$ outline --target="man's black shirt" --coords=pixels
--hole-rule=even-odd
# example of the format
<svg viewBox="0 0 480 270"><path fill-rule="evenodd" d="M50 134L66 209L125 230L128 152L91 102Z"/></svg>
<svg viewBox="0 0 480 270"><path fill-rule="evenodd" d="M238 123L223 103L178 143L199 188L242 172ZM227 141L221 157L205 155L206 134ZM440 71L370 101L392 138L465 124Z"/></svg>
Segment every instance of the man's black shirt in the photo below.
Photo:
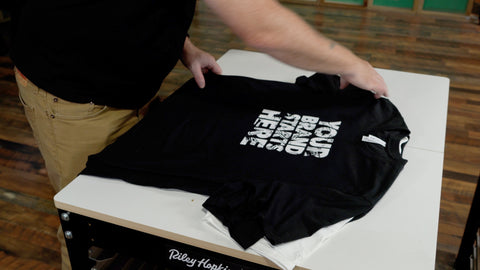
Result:
<svg viewBox="0 0 480 270"><path fill-rule="evenodd" d="M16 7L14 14L13 45L11 55L14 63L23 74L39 87L61 98L78 103L92 103L114 107L134 109L142 107L156 94L162 81L177 63L194 13L196 0L159 1L155 0L122 1L104 0L99 1L81 0L70 1L52 0L38 1L28 0Z"/></svg>

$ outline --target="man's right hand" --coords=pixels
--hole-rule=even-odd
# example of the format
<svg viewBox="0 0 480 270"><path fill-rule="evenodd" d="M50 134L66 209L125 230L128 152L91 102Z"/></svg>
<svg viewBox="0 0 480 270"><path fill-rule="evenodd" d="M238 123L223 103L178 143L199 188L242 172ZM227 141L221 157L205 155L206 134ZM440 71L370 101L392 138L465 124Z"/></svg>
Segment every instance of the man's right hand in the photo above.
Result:
<svg viewBox="0 0 480 270"><path fill-rule="evenodd" d="M366 61L359 59L358 64L352 66L351 70L349 70L343 74L339 74L341 79L340 82L340 89L344 89L346 87L350 84L352 84L360 88L374 92L375 98L379 98L383 96L388 97L388 88L384 80L378 72Z"/></svg>

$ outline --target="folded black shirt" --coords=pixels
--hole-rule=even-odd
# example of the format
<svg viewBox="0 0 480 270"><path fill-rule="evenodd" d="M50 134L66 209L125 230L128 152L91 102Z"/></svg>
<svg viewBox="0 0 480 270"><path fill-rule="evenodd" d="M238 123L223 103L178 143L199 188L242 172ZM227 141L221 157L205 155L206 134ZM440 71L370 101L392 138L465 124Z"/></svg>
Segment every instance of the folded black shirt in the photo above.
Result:
<svg viewBox="0 0 480 270"><path fill-rule="evenodd" d="M398 109L386 98L375 99L370 92L352 86L339 90L339 77L320 74L298 77L295 84L242 77L206 74L206 88L200 90L192 79L162 102L152 107L148 115L138 124L99 154L90 156L84 174L122 179L131 183L166 188L174 188L210 196L203 206L227 226L233 239L246 248L265 236L273 245L309 236L321 228L350 217L359 218L366 214L386 192L407 162L401 154L410 133Z"/></svg>

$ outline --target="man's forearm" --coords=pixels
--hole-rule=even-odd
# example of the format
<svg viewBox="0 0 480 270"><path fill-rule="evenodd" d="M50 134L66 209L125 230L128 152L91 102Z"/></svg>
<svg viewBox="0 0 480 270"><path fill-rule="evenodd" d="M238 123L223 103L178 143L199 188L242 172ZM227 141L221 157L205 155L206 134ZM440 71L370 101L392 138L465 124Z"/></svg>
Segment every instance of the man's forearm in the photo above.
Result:
<svg viewBox="0 0 480 270"><path fill-rule="evenodd" d="M313 71L332 74L345 73L348 68L360 60L346 48L323 36L316 31L295 14L275 1L269 0L205 0L208 4L237 35L250 46L258 50L266 53L288 64Z"/></svg>

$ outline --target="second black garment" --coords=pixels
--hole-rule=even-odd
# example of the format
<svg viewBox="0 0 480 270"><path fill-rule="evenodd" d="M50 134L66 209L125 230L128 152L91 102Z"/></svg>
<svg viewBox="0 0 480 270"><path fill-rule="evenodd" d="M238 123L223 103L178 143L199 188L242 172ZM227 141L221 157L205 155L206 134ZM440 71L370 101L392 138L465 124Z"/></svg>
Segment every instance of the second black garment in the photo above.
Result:
<svg viewBox="0 0 480 270"><path fill-rule="evenodd" d="M89 158L84 174L122 179L135 184L177 189L209 195L203 206L227 226L232 237L245 249L265 236L273 245L309 236L321 228L351 217L358 218L366 214L386 192L406 163L401 154L410 133L400 113L387 98L375 99L371 93L351 86L339 91L339 77L317 74L310 77L299 77L295 84L240 77L207 74L205 89L199 89L193 80L189 81L167 99L153 107L147 116L136 126L100 153Z"/></svg>

